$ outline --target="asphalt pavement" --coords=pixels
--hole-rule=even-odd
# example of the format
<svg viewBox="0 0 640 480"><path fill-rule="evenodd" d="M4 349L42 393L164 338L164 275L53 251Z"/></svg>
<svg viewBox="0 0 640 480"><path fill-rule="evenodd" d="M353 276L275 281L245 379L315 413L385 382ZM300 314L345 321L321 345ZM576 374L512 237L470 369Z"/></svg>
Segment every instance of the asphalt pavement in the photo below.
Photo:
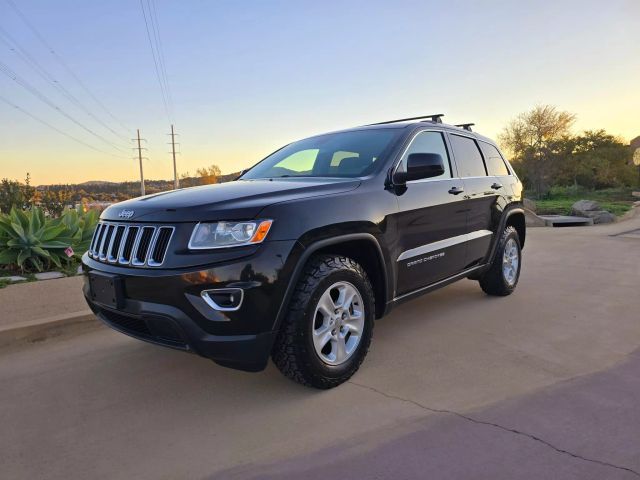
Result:
<svg viewBox="0 0 640 480"><path fill-rule="evenodd" d="M406 304L378 323L368 358L351 382L324 393L299 386L282 377L273 366L258 375L221 368L208 360L136 341L106 328L0 350L0 479L293 478L366 478L493 479L536 478L624 479L640 477L640 418L637 407L640 396L640 318L640 239L629 232L640 228L640 217L611 226L529 230L518 291L506 298L487 298L474 281L464 280Z"/></svg>

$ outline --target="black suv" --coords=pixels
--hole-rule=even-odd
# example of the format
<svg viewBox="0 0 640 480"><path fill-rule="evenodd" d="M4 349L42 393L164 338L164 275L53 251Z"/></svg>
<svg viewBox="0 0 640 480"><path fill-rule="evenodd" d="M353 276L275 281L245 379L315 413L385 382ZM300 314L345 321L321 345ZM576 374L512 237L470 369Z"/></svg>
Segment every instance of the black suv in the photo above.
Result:
<svg viewBox="0 0 640 480"><path fill-rule="evenodd" d="M112 205L103 212L89 251L82 257L86 276L84 295L95 314L110 327L135 338L205 356L224 366L253 371L265 369L269 356L285 375L302 384L329 389L347 380L358 368L369 349L375 320L406 300L464 278L477 279L482 289L489 295L510 295L518 282L525 228L521 183L492 141L471 131L470 125L446 126L438 115L370 125L308 138L285 146L240 175L236 181L165 192Z"/></svg>

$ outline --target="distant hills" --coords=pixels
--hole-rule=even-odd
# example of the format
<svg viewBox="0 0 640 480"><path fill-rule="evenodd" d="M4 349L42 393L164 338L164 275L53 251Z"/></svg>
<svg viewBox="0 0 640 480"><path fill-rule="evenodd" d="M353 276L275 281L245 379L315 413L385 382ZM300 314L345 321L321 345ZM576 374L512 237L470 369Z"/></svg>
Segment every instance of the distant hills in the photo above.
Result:
<svg viewBox="0 0 640 480"><path fill-rule="evenodd" d="M139 181L116 182L103 180L91 180L76 184L38 185L35 189L40 192L56 192L62 201L90 203L97 202L113 203L135 197L140 196L140 185ZM174 186L173 180L145 180L145 193L150 194L172 190ZM194 177L180 178L180 187L184 188L202 185L210 182L210 178ZM217 183L222 183L234 180L240 172L217 176Z"/></svg>
<svg viewBox="0 0 640 480"><path fill-rule="evenodd" d="M114 182L98 180L91 180L93 181L88 181L77 184L77 185L82 186L90 186L109 185L115 185L119 182Z"/></svg>

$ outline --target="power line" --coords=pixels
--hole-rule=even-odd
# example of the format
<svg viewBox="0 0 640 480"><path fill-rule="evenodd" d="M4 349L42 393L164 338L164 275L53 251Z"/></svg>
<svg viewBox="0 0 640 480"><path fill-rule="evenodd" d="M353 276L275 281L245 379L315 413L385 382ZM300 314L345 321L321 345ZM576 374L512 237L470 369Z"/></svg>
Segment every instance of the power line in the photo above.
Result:
<svg viewBox="0 0 640 480"><path fill-rule="evenodd" d="M52 75L27 51L23 48L0 26L0 40L11 50L15 53L37 73L42 78L49 83L71 102L86 113L90 117L109 131L121 140L127 139L114 130L95 115L76 97L70 92Z"/></svg>
<svg viewBox="0 0 640 480"><path fill-rule="evenodd" d="M122 156L105 151L85 142L82 140L58 128L44 120L34 115L28 111L5 98L0 95L0 100L40 123L65 136L73 140L78 143L98 152L115 157L120 158L128 158L123 156Z"/></svg>
<svg viewBox="0 0 640 480"><path fill-rule="evenodd" d="M0 71L28 91L37 98L83 129L103 142L121 151L124 149L110 141L83 124L67 113L40 91L18 75L6 65L0 61Z"/></svg>
<svg viewBox="0 0 640 480"><path fill-rule="evenodd" d="M146 31L150 46L155 68L156 75L161 92L163 103L167 116L170 122L172 117L169 105L168 92L168 85L165 85L163 76L161 72L160 61L160 52L156 50L159 48L154 43L149 26L149 22L152 21L151 14L149 10L149 21L147 20L147 14L144 5L144 0L140 0L140 4L145 24Z"/></svg>
<svg viewBox="0 0 640 480"><path fill-rule="evenodd" d="M160 33L158 18L155 0L147 0L147 4L149 8L151 21L156 40L156 49L159 53L159 56L161 71L164 81L170 111L173 115L173 102L171 90L169 84L162 40Z"/></svg>
<svg viewBox="0 0 640 480"><path fill-rule="evenodd" d="M90 90L79 77L63 59L53 48L40 33L36 28L28 19L24 13L17 7L13 0L6 0L6 2L22 20L56 60L67 72L85 92L104 112L122 127L126 132L130 132L132 130L116 117L113 114Z"/></svg>

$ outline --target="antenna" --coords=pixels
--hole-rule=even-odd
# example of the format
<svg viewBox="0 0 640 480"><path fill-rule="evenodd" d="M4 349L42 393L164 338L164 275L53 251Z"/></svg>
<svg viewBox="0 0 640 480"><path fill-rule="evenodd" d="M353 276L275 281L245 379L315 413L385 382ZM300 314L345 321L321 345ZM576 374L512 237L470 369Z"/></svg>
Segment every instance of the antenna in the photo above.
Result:
<svg viewBox="0 0 640 480"><path fill-rule="evenodd" d="M442 123L441 117L445 114L432 114L430 115L426 115L415 117L406 118L387 121L379 122L367 125L367 126L372 125L377 125L388 124L406 121L417 120L430 119L430 121L437 123Z"/></svg>
<svg viewBox="0 0 640 480"><path fill-rule="evenodd" d="M472 131L471 127L475 125L474 123L465 123L463 124L458 124L454 126L459 127L464 129L464 130L472 132Z"/></svg>

